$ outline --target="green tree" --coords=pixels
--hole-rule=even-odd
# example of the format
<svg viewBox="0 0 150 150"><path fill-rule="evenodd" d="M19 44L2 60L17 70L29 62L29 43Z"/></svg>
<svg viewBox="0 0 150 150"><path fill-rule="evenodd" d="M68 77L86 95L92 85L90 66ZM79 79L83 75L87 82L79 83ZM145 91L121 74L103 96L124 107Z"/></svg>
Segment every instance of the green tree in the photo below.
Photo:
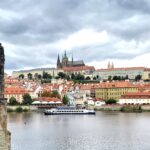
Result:
<svg viewBox="0 0 150 150"><path fill-rule="evenodd" d="M24 79L24 74L20 74L19 77L19 79Z"/></svg>
<svg viewBox="0 0 150 150"><path fill-rule="evenodd" d="M52 79L52 76L46 72L44 70L43 72L43 79Z"/></svg>
<svg viewBox="0 0 150 150"><path fill-rule="evenodd" d="M126 80L129 79L128 75L126 75L125 78Z"/></svg>
<svg viewBox="0 0 150 150"><path fill-rule="evenodd" d="M38 74L38 79L41 79L42 77L42 75Z"/></svg>
<svg viewBox="0 0 150 150"><path fill-rule="evenodd" d="M104 102L107 104L116 104L117 102L117 100L113 99L109 99Z"/></svg>
<svg viewBox="0 0 150 150"><path fill-rule="evenodd" d="M66 77L67 80L70 80L70 76L68 74Z"/></svg>
<svg viewBox="0 0 150 150"><path fill-rule="evenodd" d="M60 99L61 97L58 91L56 90L55 90L51 92L51 97L56 97Z"/></svg>
<svg viewBox="0 0 150 150"><path fill-rule="evenodd" d="M66 79L67 75L65 73L61 72L59 72L58 75L60 78L65 79Z"/></svg>
<svg viewBox="0 0 150 150"><path fill-rule="evenodd" d="M112 80L112 76L108 76L108 80L111 81Z"/></svg>
<svg viewBox="0 0 150 150"><path fill-rule="evenodd" d="M33 102L31 97L30 94L26 93L28 94L24 94L23 96L23 100L22 104L27 105L29 105Z"/></svg>
<svg viewBox="0 0 150 150"><path fill-rule="evenodd" d="M84 78L85 80L84 75L78 74L75 76L75 80L84 80Z"/></svg>
<svg viewBox="0 0 150 150"><path fill-rule="evenodd" d="M140 75L138 75L135 77L135 81L138 81L142 79L142 75L138 74Z"/></svg>
<svg viewBox="0 0 150 150"><path fill-rule="evenodd" d="M9 100L9 105L15 105L19 104L16 99L15 97L11 97Z"/></svg>
<svg viewBox="0 0 150 150"><path fill-rule="evenodd" d="M31 80L32 78L32 74L30 73L28 73L28 79Z"/></svg>
<svg viewBox="0 0 150 150"><path fill-rule="evenodd" d="M60 77L58 76L56 76L55 79L60 79Z"/></svg>
<svg viewBox="0 0 150 150"><path fill-rule="evenodd" d="M86 80L90 80L92 79L88 76L84 79Z"/></svg>
<svg viewBox="0 0 150 150"><path fill-rule="evenodd" d="M64 94L63 100L63 104L66 105L69 103L69 98L65 95Z"/></svg>
<svg viewBox="0 0 150 150"><path fill-rule="evenodd" d="M51 97L51 93L47 91L44 91L41 95L41 97Z"/></svg>
<svg viewBox="0 0 150 150"><path fill-rule="evenodd" d="M93 77L93 80L97 80L97 78L95 77Z"/></svg>
<svg viewBox="0 0 150 150"><path fill-rule="evenodd" d="M113 80L118 80L118 76L113 76Z"/></svg>
<svg viewBox="0 0 150 150"><path fill-rule="evenodd" d="M71 79L74 80L75 78L75 76L73 72L71 75Z"/></svg>

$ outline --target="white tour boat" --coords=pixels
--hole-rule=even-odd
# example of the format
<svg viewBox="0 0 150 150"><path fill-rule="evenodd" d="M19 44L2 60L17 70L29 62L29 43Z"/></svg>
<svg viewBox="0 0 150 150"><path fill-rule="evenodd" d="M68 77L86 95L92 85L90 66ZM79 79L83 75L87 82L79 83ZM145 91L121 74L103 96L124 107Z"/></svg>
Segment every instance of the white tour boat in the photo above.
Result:
<svg viewBox="0 0 150 150"><path fill-rule="evenodd" d="M94 110L82 109L78 109L74 107L57 107L59 108L46 109L44 112L45 115L56 115L67 114L65 115L70 114L95 114L95 111Z"/></svg>

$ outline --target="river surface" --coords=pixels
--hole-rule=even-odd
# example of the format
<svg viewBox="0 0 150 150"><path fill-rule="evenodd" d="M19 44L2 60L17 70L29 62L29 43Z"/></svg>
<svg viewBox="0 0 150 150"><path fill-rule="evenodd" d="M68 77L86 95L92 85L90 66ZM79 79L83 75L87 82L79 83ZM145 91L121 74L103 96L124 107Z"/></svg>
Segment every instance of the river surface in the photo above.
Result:
<svg viewBox="0 0 150 150"><path fill-rule="evenodd" d="M68 115L46 116L41 113L8 113L8 128L12 134L12 150L150 150L150 113L126 113L114 112L116 113L97 112L96 115Z"/></svg>

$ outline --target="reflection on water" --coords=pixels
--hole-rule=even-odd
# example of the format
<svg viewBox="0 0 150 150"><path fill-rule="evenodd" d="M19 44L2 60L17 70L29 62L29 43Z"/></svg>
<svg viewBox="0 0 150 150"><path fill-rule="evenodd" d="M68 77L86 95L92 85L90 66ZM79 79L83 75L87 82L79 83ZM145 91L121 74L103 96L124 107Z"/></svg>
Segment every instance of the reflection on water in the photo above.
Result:
<svg viewBox="0 0 150 150"><path fill-rule="evenodd" d="M8 127L12 134L12 150L149 150L150 148L150 113L124 113L114 112L116 113L97 112L97 115L70 115L46 116L41 113L8 113Z"/></svg>

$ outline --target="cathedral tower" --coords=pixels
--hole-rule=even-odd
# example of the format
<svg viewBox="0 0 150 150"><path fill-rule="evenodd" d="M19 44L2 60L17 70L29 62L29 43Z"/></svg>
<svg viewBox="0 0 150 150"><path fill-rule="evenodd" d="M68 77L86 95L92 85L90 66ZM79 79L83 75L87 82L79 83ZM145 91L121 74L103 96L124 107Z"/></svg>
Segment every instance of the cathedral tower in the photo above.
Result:
<svg viewBox="0 0 150 150"><path fill-rule="evenodd" d="M57 64L57 68L61 68L61 64L59 56L59 55L58 53Z"/></svg>
<svg viewBox="0 0 150 150"><path fill-rule="evenodd" d="M68 63L68 58L66 53L66 49L64 55L64 56L62 60L62 65L63 67L67 67Z"/></svg>

